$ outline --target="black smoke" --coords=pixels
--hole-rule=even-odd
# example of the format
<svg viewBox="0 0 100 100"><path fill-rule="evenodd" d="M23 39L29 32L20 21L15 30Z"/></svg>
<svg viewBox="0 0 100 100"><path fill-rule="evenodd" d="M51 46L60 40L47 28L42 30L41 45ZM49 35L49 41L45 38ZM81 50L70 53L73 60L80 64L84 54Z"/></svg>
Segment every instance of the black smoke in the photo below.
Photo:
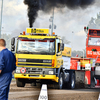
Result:
<svg viewBox="0 0 100 100"><path fill-rule="evenodd" d="M27 6L28 4L28 10L29 24L31 28L32 26L32 25L34 22L37 16L37 13L39 9L39 0L24 0L24 2Z"/></svg>
<svg viewBox="0 0 100 100"><path fill-rule="evenodd" d="M39 10L42 10L46 12L46 13L50 12L53 7L60 8L62 8L66 6L67 7L71 9L75 9L81 7L81 8L85 8L90 5L91 5L96 1L94 0L24 0L24 2L27 6L28 4L28 11L29 23L30 27L32 27L35 20L38 15L39 14L37 14Z"/></svg>

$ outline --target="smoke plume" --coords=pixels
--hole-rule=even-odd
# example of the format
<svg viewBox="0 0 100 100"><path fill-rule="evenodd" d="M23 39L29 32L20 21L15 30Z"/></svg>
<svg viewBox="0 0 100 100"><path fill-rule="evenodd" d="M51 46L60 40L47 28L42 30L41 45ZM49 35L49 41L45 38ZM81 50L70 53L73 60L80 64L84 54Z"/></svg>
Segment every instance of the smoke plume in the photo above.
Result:
<svg viewBox="0 0 100 100"><path fill-rule="evenodd" d="M32 26L32 25L34 22L37 16L37 13L39 9L39 0L24 0L24 2L27 6L28 4L28 10L29 24L31 28Z"/></svg>
<svg viewBox="0 0 100 100"><path fill-rule="evenodd" d="M38 14L38 10L42 10L46 12L46 13L50 12L53 7L56 8L54 7L58 8L62 8L66 6L67 7L71 9L75 9L81 7L81 8L85 8L90 5L94 3L96 1L94 0L24 0L24 2L27 6L28 4L28 11L29 23L30 27L33 27L33 24L35 20L38 15L37 12Z"/></svg>

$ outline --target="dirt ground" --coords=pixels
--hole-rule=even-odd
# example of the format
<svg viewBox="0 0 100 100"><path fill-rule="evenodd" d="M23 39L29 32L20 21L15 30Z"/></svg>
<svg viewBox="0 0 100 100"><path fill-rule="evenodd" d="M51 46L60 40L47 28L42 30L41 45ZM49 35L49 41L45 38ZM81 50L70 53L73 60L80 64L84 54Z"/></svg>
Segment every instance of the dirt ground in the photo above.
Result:
<svg viewBox="0 0 100 100"><path fill-rule="evenodd" d="M100 91L100 88L96 89L97 88L89 89L83 89L67 90L60 90L49 88L48 91L48 100L98 100L99 95ZM40 93L41 87L39 86L34 87L36 86L30 86L32 85L28 84L24 87L17 87L14 81L11 83L11 85L9 95L9 99L7 100L38 100L38 98Z"/></svg>

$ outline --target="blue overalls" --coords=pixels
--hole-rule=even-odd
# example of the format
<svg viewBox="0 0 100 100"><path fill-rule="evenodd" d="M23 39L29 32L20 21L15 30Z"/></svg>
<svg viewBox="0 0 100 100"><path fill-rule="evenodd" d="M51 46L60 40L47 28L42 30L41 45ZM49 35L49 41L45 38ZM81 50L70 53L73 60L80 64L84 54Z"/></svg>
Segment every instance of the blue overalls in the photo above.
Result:
<svg viewBox="0 0 100 100"><path fill-rule="evenodd" d="M0 53L0 70L2 70L1 74L0 75L0 100L8 100L8 96L10 85L10 84L12 77L12 71L16 69L16 61L15 57L13 53L7 49L3 49Z"/></svg>

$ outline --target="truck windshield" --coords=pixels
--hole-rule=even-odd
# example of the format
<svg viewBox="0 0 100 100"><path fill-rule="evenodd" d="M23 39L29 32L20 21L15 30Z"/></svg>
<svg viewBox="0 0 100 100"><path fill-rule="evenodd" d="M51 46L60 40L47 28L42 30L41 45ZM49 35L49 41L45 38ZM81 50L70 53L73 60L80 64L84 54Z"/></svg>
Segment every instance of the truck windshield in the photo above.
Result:
<svg viewBox="0 0 100 100"><path fill-rule="evenodd" d="M23 53L27 54L31 53L36 54L52 54L50 55L55 54L55 40L53 39L39 40L34 40L24 39L20 39L18 40L17 53Z"/></svg>
<svg viewBox="0 0 100 100"><path fill-rule="evenodd" d="M88 45L100 46L100 38L89 37Z"/></svg>

